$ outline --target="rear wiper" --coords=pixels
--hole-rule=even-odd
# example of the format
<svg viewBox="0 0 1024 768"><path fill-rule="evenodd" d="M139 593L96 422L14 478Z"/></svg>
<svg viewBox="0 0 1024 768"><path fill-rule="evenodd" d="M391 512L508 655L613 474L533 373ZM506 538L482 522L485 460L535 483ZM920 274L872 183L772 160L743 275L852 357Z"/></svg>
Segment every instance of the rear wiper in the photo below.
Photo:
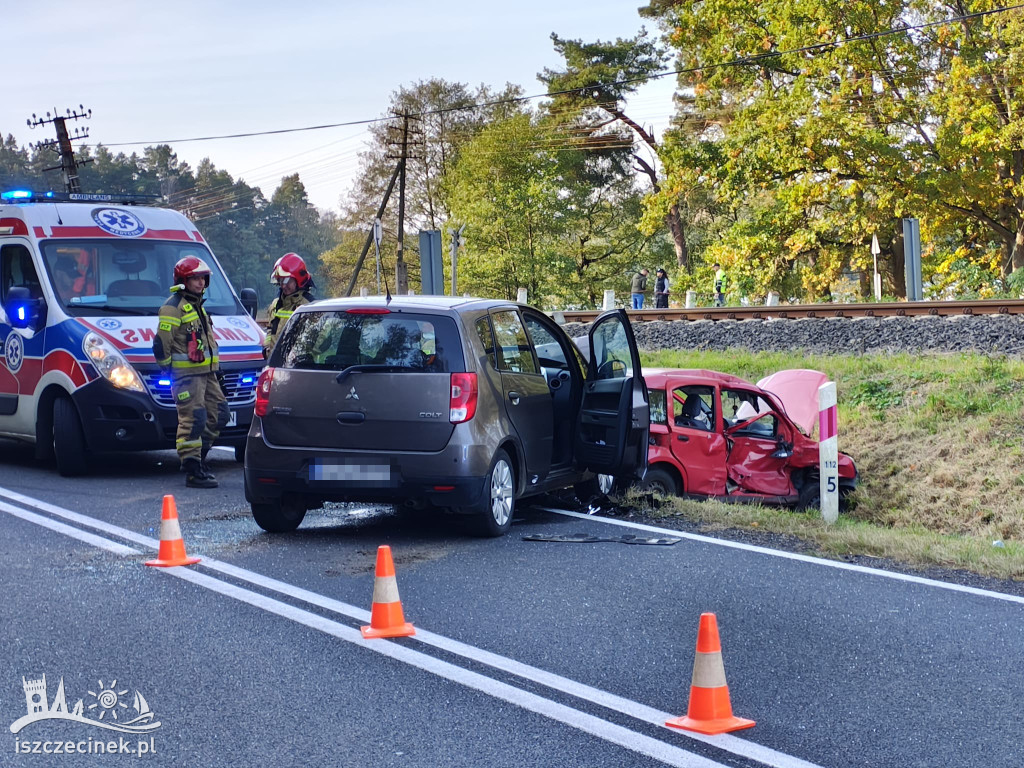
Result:
<svg viewBox="0 0 1024 768"><path fill-rule="evenodd" d="M410 366L398 365L374 364L356 364L348 367L341 371L336 378L336 382L342 383L351 373L372 371L375 372L388 372L409 371L418 370Z"/></svg>

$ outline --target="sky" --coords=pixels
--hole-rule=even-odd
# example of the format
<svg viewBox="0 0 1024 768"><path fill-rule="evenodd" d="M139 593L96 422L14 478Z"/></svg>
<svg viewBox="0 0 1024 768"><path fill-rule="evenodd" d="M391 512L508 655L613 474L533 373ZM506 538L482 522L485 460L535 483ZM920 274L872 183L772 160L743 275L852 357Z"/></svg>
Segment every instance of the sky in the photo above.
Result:
<svg viewBox="0 0 1024 768"><path fill-rule="evenodd" d="M522 86L528 96L545 92L536 74L561 65L549 34L587 42L633 37L644 24L654 37L659 30L638 15L639 0L521 0L498 3L487 0L382 0L358 3L347 0L230 1L60 0L7 3L3 11L4 94L0 111L0 135L13 134L20 146L55 137L52 124L30 130L25 123L32 115L83 107L93 112L89 120L68 121L68 128L88 127L89 138L76 144L103 144L115 152L141 152L144 146L167 142L193 168L204 158L271 196L282 176L298 171L313 204L336 211L359 168L358 154L368 146L367 126L351 126L256 137L187 142L183 139L361 121L386 116L392 92L430 78L498 89L510 82ZM629 115L660 134L672 113L673 76L646 85L629 103Z"/></svg>

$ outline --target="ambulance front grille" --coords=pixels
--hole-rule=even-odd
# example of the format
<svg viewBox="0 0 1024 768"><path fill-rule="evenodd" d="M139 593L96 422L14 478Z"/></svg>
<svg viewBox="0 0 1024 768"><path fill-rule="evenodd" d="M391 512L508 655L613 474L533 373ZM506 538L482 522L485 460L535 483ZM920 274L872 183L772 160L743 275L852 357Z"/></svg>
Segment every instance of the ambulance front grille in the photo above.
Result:
<svg viewBox="0 0 1024 768"><path fill-rule="evenodd" d="M255 400L255 387L259 374L258 370L235 370L223 372L223 383L229 407L239 407L253 404ZM175 405L170 385L171 378L169 374L161 373L149 373L142 376L144 384L152 398L161 406L173 408Z"/></svg>

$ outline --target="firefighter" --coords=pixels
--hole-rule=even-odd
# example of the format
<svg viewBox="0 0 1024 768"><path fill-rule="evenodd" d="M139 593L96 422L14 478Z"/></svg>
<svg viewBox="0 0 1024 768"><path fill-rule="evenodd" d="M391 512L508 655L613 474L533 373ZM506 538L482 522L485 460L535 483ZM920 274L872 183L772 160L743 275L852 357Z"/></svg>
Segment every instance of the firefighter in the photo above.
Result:
<svg viewBox="0 0 1024 768"><path fill-rule="evenodd" d="M265 358L269 358L278 334L298 307L313 301L312 290L315 286L303 260L296 253L288 253L278 259L274 266L271 276L271 283L279 286L279 295L271 304L268 311L269 322L263 348Z"/></svg>
<svg viewBox="0 0 1024 768"><path fill-rule="evenodd" d="M158 331L153 343L153 354L162 369L172 373L172 393L177 407L178 421L176 447L186 479L186 487L214 488L219 485L206 464L206 457L220 431L227 422L230 414L219 379L218 346L213 334L212 320L203 306L203 293L209 285L211 270L200 258L191 255L178 260L173 271L174 281L170 297L159 310Z"/></svg>

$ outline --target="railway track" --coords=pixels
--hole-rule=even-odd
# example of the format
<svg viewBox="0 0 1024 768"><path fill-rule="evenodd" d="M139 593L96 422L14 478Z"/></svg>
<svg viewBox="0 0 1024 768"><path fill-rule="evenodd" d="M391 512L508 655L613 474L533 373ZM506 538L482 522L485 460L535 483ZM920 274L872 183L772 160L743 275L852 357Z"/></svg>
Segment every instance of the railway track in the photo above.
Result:
<svg viewBox="0 0 1024 768"><path fill-rule="evenodd" d="M765 320L769 319L790 320L809 318L838 318L939 316L1013 314L1024 314L1024 299L1014 300L941 301L832 304L812 304L736 307L712 307L628 310L631 321L637 323L654 321L743 320ZM565 322L590 323L599 315L600 311L582 311L562 310Z"/></svg>

